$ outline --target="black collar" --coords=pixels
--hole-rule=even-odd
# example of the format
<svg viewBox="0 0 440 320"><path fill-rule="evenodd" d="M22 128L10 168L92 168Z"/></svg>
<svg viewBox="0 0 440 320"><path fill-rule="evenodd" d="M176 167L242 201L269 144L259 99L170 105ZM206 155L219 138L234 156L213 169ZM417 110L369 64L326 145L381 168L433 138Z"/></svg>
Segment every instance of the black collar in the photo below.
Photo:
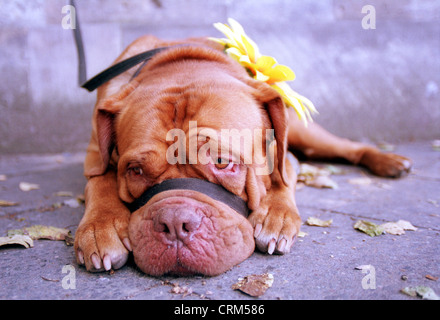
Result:
<svg viewBox="0 0 440 320"><path fill-rule="evenodd" d="M162 51L171 47L162 47L146 51L141 53L124 60L108 68L97 75L91 79L81 85L81 87L86 89L90 92L93 91L100 86L105 83L142 62L144 62L141 66L135 73L133 77L137 76L141 69L153 56Z"/></svg>
<svg viewBox="0 0 440 320"><path fill-rule="evenodd" d="M174 179L166 180L146 190L142 195L127 206L131 212L133 212L139 209L143 206L154 196L162 192L170 190L190 190L202 193L210 197L227 205L246 218L248 217L249 211L247 204L243 199L229 191L222 186L205 180L194 178L178 178Z"/></svg>

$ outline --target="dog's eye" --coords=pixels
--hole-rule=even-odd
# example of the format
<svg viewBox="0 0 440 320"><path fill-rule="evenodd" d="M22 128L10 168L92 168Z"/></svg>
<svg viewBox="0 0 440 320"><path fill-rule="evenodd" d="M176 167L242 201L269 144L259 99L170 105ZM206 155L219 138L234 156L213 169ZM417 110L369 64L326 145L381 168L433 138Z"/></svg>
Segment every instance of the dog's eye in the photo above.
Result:
<svg viewBox="0 0 440 320"><path fill-rule="evenodd" d="M136 167L131 167L128 169L130 173L136 176L138 176L143 175L143 171L141 167L140 167L134 166Z"/></svg>
<svg viewBox="0 0 440 320"><path fill-rule="evenodd" d="M220 158L219 159L218 157L217 162L215 165L216 168L220 170L230 169L232 167L233 163L233 162L226 159Z"/></svg>

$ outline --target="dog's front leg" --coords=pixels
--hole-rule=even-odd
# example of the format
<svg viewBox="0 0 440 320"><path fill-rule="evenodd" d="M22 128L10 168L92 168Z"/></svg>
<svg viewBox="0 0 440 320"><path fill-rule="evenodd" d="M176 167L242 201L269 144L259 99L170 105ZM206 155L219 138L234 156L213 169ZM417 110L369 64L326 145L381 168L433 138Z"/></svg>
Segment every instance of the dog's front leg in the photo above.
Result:
<svg viewBox="0 0 440 320"><path fill-rule="evenodd" d="M86 206L85 213L79 225L75 235L75 252L78 263L86 266L87 270L93 272L120 268L126 263L131 247L128 236L128 226L130 215L129 211L119 198L118 193L116 175L114 171L110 170L103 175L94 177L89 180L86 186L85 192Z"/></svg>
<svg viewBox="0 0 440 320"><path fill-rule="evenodd" d="M297 175L290 161L286 159L286 169L289 187L280 181L273 181L271 188L268 190L266 195L262 200L259 207L250 214L249 219L254 228L254 235L257 248L263 252L281 254L289 253L291 247L295 241L301 225L301 219L295 201L295 190Z"/></svg>

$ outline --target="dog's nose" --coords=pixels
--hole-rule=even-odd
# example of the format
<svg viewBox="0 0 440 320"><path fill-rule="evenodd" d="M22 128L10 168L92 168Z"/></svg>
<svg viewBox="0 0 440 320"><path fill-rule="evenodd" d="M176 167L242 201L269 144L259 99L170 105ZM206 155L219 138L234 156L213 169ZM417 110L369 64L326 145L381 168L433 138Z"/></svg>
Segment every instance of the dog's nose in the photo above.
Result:
<svg viewBox="0 0 440 320"><path fill-rule="evenodd" d="M174 241L178 239L182 240L186 240L199 228L202 220L202 216L193 210L185 208L181 208L177 209L173 208L165 208L158 213L153 219L154 225L154 231L164 233L168 240Z"/></svg>

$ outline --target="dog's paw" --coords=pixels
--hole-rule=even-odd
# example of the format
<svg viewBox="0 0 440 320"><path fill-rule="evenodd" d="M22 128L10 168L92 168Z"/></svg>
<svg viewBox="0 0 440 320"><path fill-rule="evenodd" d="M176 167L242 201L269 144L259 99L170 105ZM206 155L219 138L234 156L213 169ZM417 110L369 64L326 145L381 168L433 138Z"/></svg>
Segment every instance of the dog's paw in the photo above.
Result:
<svg viewBox="0 0 440 320"><path fill-rule="evenodd" d="M301 222L296 206L289 201L285 202L279 200L266 207L261 207L253 212L249 218L249 220L254 227L254 235L257 248L261 251L270 254L286 254L290 252L290 249L294 242L299 231Z"/></svg>
<svg viewBox="0 0 440 320"><path fill-rule="evenodd" d="M405 157L396 154L390 153L384 153L377 150L372 149L365 152L361 159L360 164L366 167L374 174L383 177L398 178L410 172L412 165L412 161Z"/></svg>
<svg viewBox="0 0 440 320"><path fill-rule="evenodd" d="M131 247L128 236L128 217L122 215L119 217L109 217L105 216L101 218L82 221L77 230L75 236L75 241L74 245L77 262L81 265L85 265L86 269L91 272L96 272L113 269L119 269L126 263Z"/></svg>

